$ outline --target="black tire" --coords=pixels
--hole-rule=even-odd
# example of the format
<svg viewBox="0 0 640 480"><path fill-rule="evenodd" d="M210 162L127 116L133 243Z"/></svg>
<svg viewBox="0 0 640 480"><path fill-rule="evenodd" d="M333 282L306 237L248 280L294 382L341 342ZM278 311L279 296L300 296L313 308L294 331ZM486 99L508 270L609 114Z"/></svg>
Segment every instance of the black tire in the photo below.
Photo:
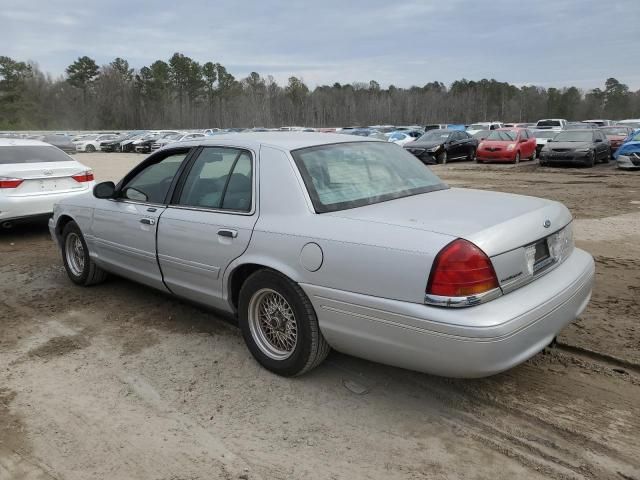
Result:
<svg viewBox="0 0 640 480"><path fill-rule="evenodd" d="M532 155L529 159L530 161L534 161L536 158L537 153L535 149L534 148Z"/></svg>
<svg viewBox="0 0 640 480"><path fill-rule="evenodd" d="M295 376L304 374L319 365L326 357L331 349L320 331L316 314L310 301L299 285L280 273L272 270L264 269L253 273L243 284L239 294L239 323L246 345L256 360L265 368L281 376ZM258 343L252 332L250 316L250 309L254 308L252 302L266 289L275 292L284 298L291 308L297 328L297 342L288 357L283 359L275 359L266 354Z"/></svg>
<svg viewBox="0 0 640 480"><path fill-rule="evenodd" d="M477 164L476 149L472 148L473 149L470 149L467 155L467 159L468 161L472 161Z"/></svg>
<svg viewBox="0 0 640 480"><path fill-rule="evenodd" d="M584 165L585 167L590 168L594 166L595 162L595 153L594 151L590 151L588 155L586 161L585 159Z"/></svg>
<svg viewBox="0 0 640 480"><path fill-rule="evenodd" d="M520 152L516 152L516 154L514 160L514 164L519 164L520 162Z"/></svg>
<svg viewBox="0 0 640 480"><path fill-rule="evenodd" d="M96 151L96 148L92 145L90 144L86 146L85 151L88 153L92 153Z"/></svg>
<svg viewBox="0 0 640 480"><path fill-rule="evenodd" d="M71 221L65 225L62 234L62 243L61 247L63 260L66 272L71 281L79 285L86 286L94 285L103 282L107 276L107 272L95 264L91 258L84 238L81 231L75 221ZM75 235L80 241L82 245L82 250L84 259L82 269L79 270L71 265L67 254L68 242L70 235Z"/></svg>
<svg viewBox="0 0 640 480"><path fill-rule="evenodd" d="M606 151L606 155L605 155L603 160L602 163L608 164L610 160L612 154L610 149Z"/></svg>
<svg viewBox="0 0 640 480"><path fill-rule="evenodd" d="M437 163L439 164L443 164L443 165L447 164L448 158L448 154L446 150L442 150L444 151L437 155Z"/></svg>

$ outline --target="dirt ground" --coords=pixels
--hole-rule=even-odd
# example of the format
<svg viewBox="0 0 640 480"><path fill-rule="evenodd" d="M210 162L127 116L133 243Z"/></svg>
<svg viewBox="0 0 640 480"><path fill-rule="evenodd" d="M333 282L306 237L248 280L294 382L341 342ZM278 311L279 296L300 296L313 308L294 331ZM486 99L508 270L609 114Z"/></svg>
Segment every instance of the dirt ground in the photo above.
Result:
<svg viewBox="0 0 640 480"><path fill-rule="evenodd" d="M152 480L261 479L640 479L640 173L623 173L604 165L591 169L542 169L531 163L518 166L455 164L433 169L451 185L547 197L564 202L574 212L577 244L596 257L597 275L593 298L584 315L559 335L558 344L511 371L483 380L451 380L379 365L333 352L321 367L301 378L282 379L260 368L247 351L233 320L116 277L89 290L71 285L44 224L26 225L0 234L0 479L148 479ZM144 156L121 154L87 154L76 157L94 169L99 180L118 179Z"/></svg>

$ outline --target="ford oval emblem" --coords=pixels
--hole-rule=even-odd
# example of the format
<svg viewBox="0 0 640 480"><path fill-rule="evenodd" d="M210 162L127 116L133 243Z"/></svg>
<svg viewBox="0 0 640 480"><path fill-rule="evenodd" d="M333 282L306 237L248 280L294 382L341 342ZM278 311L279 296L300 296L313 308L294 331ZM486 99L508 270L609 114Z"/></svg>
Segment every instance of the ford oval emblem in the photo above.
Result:
<svg viewBox="0 0 640 480"><path fill-rule="evenodd" d="M549 228L551 225L551 221L548 219L546 219L543 224L544 228Z"/></svg>

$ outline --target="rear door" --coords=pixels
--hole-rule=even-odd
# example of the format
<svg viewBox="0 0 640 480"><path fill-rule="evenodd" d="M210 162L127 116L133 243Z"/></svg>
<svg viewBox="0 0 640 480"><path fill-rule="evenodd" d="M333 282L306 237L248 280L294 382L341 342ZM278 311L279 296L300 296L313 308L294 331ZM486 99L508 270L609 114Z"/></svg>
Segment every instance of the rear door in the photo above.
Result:
<svg viewBox="0 0 640 480"><path fill-rule="evenodd" d="M160 215L165 211L168 192L188 153L189 149L177 149L161 152L151 157L125 177L115 199L99 199L95 204L90 240L100 260L108 269L126 277L156 288L165 289L156 256L156 232Z"/></svg>
<svg viewBox="0 0 640 480"><path fill-rule="evenodd" d="M165 283L173 293L195 301L224 309L222 285L223 274L227 266L244 252L248 246L258 215L255 202L256 194L256 153L245 149L226 147L205 147L189 162L177 185L170 204L160 219L158 230L158 257Z"/></svg>

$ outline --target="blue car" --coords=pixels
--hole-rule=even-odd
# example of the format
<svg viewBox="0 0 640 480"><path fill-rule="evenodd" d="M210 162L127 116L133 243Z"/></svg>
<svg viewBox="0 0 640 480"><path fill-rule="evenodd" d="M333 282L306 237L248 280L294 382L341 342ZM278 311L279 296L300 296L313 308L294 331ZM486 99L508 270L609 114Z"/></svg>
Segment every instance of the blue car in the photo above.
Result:
<svg viewBox="0 0 640 480"><path fill-rule="evenodd" d="M633 153L637 153L640 154L640 128L632 132L624 141L620 147L613 153L613 158L617 160L620 155L628 156Z"/></svg>

